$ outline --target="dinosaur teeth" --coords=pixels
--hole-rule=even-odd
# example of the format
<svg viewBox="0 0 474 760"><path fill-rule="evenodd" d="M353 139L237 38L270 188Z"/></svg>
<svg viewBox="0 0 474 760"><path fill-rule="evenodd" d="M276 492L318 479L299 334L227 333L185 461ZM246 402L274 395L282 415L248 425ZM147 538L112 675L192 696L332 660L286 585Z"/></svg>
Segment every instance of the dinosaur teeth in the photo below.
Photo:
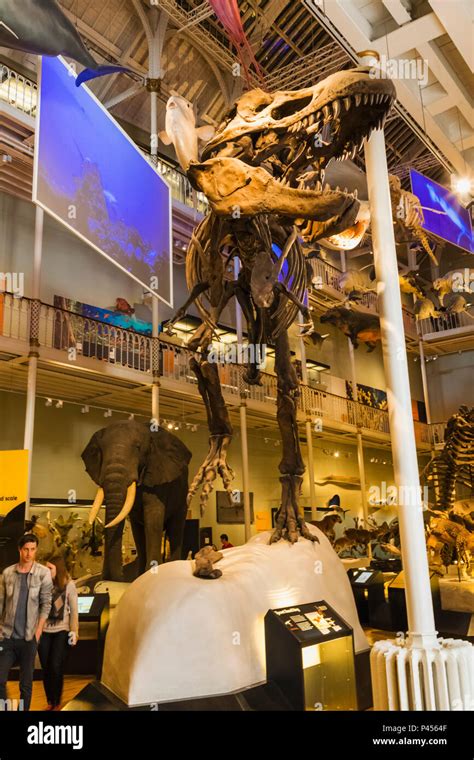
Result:
<svg viewBox="0 0 474 760"><path fill-rule="evenodd" d="M366 104L369 102L369 96L368 94L364 94L363 97L363 103Z"/></svg>
<svg viewBox="0 0 474 760"><path fill-rule="evenodd" d="M345 97L343 100L344 106L347 111L350 109L351 105L351 101L350 97Z"/></svg>
<svg viewBox="0 0 474 760"><path fill-rule="evenodd" d="M326 122L329 118L331 114L331 110L330 110L329 106L325 105L323 108L324 121Z"/></svg>
<svg viewBox="0 0 474 760"><path fill-rule="evenodd" d="M358 106L359 106L362 100L362 96L360 94L356 94L355 97L355 105Z"/></svg>
<svg viewBox="0 0 474 760"><path fill-rule="evenodd" d="M315 115L314 114L310 114L308 118L307 116L307 120L308 126L310 126L314 123L315 117Z"/></svg>
<svg viewBox="0 0 474 760"><path fill-rule="evenodd" d="M341 104L339 100L337 98L333 103L332 105L334 117L337 117L339 114L341 110Z"/></svg>

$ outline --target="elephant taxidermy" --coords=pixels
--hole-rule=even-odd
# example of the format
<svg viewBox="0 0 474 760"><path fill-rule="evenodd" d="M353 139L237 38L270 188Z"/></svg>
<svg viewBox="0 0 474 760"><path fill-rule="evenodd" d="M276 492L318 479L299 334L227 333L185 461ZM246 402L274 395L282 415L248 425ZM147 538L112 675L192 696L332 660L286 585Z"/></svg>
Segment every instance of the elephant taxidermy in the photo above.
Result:
<svg viewBox="0 0 474 760"><path fill-rule="evenodd" d="M162 562L162 539L164 530L170 543L170 561L180 559L187 509L188 465L192 455L185 445L174 435L160 427L154 432L149 425L132 420L116 422L96 432L81 455L87 472L99 487L89 518L90 523L94 522L102 505L106 505L106 524L104 532L104 562L102 576L105 580L124 581L122 562L122 539L125 517L129 517L137 552L137 575L141 574L151 567Z"/></svg>

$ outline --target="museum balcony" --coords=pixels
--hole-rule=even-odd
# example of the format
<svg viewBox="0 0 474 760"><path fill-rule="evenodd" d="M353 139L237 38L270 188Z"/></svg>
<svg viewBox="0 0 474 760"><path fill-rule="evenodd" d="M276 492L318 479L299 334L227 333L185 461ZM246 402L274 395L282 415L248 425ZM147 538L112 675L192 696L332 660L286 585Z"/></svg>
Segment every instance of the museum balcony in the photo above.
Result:
<svg viewBox="0 0 474 760"><path fill-rule="evenodd" d="M162 335L156 339L38 302L6 293L0 296L0 387L8 392L25 393L27 381L27 364L30 347L30 335L34 335L39 348L38 384L37 393L38 397L61 399L68 402L148 416L150 412L153 351L153 341L158 340L160 369L160 414L163 418L181 416L194 423L205 421L205 414L196 379L188 367L192 352ZM391 447L388 413L308 385L303 384L298 403L298 419L303 424L309 416L314 424L315 433L328 440L354 441L358 427L366 441L384 447ZM231 410L231 417L238 422L240 404L245 399L249 426L261 430L276 428L276 408L277 382L275 374L262 373L262 386L247 386L243 379L244 365L221 364L219 370L224 396ZM443 439L443 425L429 425L415 421L417 446L421 450L428 450Z"/></svg>
<svg viewBox="0 0 474 760"><path fill-rule="evenodd" d="M421 320L417 323L413 310L402 304L403 319L407 349L413 352L419 352L418 339L422 338L425 355L433 355L453 352L460 350L471 350L474 345L474 319L465 313L453 313ZM310 302L316 313L320 314L329 308L341 305L347 296L338 283L343 271L332 264L318 257L309 260L316 286L314 284L310 291ZM377 313L377 297L375 292L362 293L361 299L357 306L358 310L367 312Z"/></svg>
<svg viewBox="0 0 474 760"><path fill-rule="evenodd" d="M0 190L12 194L25 200L31 200L32 194L34 154L34 140L37 110L37 86L35 82L27 78L9 66L0 64L0 154L2 158L0 165ZM184 173L169 161L159 156L155 165L170 187L173 204L173 226L175 255L182 257L184 249L195 225L208 209L208 204L205 195L194 190ZM153 162L149 152L142 150L147 159Z"/></svg>

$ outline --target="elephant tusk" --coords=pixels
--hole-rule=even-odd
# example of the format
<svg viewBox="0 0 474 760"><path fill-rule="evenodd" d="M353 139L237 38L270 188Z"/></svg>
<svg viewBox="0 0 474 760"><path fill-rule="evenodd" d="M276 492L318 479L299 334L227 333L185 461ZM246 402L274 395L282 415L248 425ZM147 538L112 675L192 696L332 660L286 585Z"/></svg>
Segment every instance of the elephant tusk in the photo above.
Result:
<svg viewBox="0 0 474 760"><path fill-rule="evenodd" d="M118 525L121 521L125 519L131 510L133 506L135 500L136 492L136 482L134 482L128 487L125 502L119 515L115 518L109 523L105 525L105 528L109 528Z"/></svg>
<svg viewBox="0 0 474 760"><path fill-rule="evenodd" d="M90 511L89 516L89 524L93 524L103 504L104 498L104 490L100 487L97 492L95 499Z"/></svg>

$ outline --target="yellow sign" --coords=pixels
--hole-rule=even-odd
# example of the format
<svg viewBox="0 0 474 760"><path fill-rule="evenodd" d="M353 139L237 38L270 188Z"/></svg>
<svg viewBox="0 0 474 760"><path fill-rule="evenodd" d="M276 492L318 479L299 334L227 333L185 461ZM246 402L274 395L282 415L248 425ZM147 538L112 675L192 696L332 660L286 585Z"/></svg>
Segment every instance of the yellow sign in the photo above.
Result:
<svg viewBox="0 0 474 760"><path fill-rule="evenodd" d="M255 517L255 521L256 529L258 532L262 531L266 531L271 529L271 513L267 511L262 511L260 512L256 512Z"/></svg>
<svg viewBox="0 0 474 760"><path fill-rule="evenodd" d="M26 501L27 494L28 472L28 450L15 450L13 451L0 451L0 515L4 516L16 507Z"/></svg>

